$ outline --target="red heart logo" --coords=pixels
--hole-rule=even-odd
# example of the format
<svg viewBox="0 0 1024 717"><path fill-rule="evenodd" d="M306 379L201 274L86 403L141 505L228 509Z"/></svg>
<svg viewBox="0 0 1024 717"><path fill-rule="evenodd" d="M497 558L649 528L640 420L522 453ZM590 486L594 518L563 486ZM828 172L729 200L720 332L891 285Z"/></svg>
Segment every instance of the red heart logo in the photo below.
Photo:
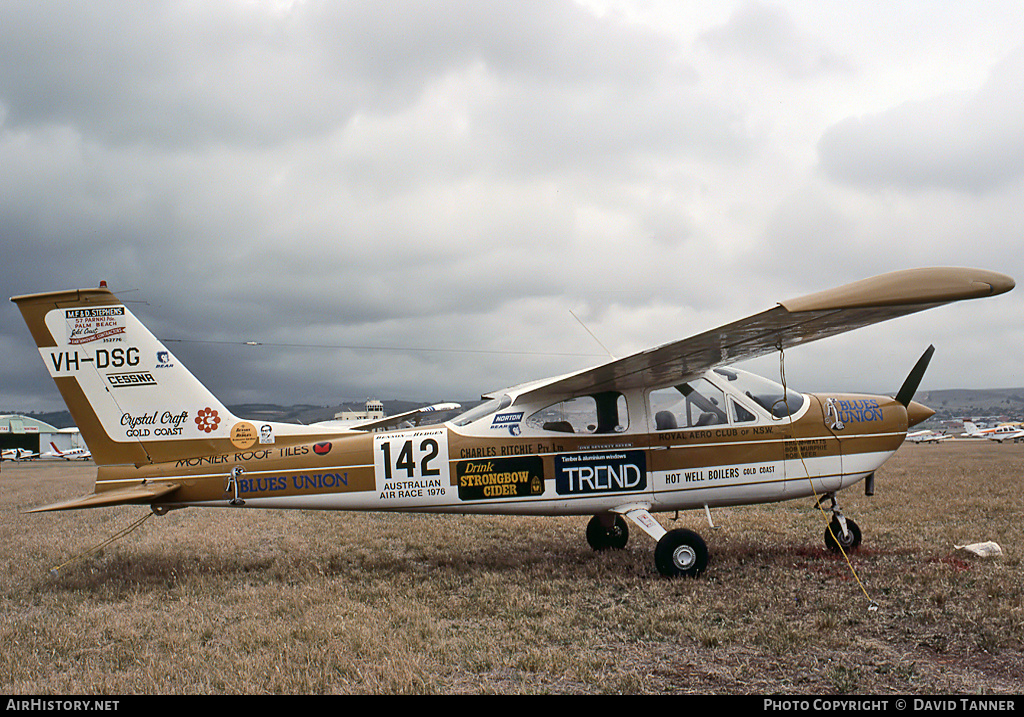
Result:
<svg viewBox="0 0 1024 717"><path fill-rule="evenodd" d="M325 455L331 451L332 445L330 442L325 442L323 443L318 443L314 445L314 452L318 455Z"/></svg>

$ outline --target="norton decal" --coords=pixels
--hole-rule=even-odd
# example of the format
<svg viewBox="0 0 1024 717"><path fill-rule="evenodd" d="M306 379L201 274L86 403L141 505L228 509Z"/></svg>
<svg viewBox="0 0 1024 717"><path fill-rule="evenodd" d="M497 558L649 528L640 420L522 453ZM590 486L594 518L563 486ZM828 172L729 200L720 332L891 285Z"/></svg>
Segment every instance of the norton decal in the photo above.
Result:
<svg viewBox="0 0 1024 717"><path fill-rule="evenodd" d="M79 309L67 309L64 314L67 327L67 344L72 345L79 345L96 341L105 342L119 342L126 329L125 306Z"/></svg>
<svg viewBox="0 0 1024 717"><path fill-rule="evenodd" d="M490 428L491 430L500 429L507 429L510 435L517 436L521 434L521 430L520 423L525 413L520 411L511 413L498 414L494 416Z"/></svg>
<svg viewBox="0 0 1024 717"><path fill-rule="evenodd" d="M374 433L374 470L379 500L396 501L444 498L450 483L448 455L448 433L446 428L440 427L433 429L423 429L393 433Z"/></svg>
<svg viewBox="0 0 1024 717"><path fill-rule="evenodd" d="M252 423L246 422L238 422L231 429L230 440L235 447L241 449L246 449L251 447L256 443L257 437L256 428Z"/></svg>
<svg viewBox="0 0 1024 717"><path fill-rule="evenodd" d="M588 494L610 492L646 490L647 484L645 452L640 450L590 453L559 455L555 457L556 491L561 495Z"/></svg>
<svg viewBox="0 0 1024 717"><path fill-rule="evenodd" d="M544 491L543 474L543 459L537 456L503 458L459 461L456 465L459 498L464 501L511 497L525 497L541 495Z"/></svg>

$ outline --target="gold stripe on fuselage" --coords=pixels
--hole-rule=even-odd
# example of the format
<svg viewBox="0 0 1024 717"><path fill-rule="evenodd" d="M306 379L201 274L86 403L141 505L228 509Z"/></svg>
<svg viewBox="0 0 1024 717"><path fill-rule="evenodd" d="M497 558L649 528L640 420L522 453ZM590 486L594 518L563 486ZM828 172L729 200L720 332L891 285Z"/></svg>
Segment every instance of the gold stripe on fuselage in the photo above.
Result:
<svg viewBox="0 0 1024 717"><path fill-rule="evenodd" d="M762 487L757 501L794 497L790 486L807 479L807 463L815 480L866 474L899 446L906 430L904 412L890 399L879 399L878 420L846 423L841 430L829 430L817 409L809 410L798 420L630 434L583 435L566 433L504 438L465 436L449 425L376 434L360 433L318 437L314 442L261 446L143 466L100 466L96 491L111 490L147 480L172 480L182 485L167 501L176 506L220 503L230 498L228 479L233 469L242 468L237 478L240 497L265 504L285 503L319 507L415 511L471 509L480 513L524 503L524 509L545 512L544 505L580 501L579 513L593 512L595 505L641 497L664 507L687 502L686 493L701 492L711 501L733 502L715 493L746 487ZM446 447L446 457L413 454L418 436L435 435ZM383 445L393 446L394 475L388 481L380 461ZM674 485L668 478L679 474Z"/></svg>

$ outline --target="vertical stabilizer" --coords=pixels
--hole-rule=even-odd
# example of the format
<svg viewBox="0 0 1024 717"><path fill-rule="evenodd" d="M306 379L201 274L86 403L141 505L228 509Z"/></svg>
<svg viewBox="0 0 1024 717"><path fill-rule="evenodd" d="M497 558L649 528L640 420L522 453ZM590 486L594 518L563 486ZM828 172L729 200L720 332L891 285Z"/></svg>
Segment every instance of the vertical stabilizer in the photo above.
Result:
<svg viewBox="0 0 1024 717"><path fill-rule="evenodd" d="M11 298L21 311L45 363L98 465L144 464L213 453L256 443L255 427L234 417L110 291L101 287L22 296Z"/></svg>

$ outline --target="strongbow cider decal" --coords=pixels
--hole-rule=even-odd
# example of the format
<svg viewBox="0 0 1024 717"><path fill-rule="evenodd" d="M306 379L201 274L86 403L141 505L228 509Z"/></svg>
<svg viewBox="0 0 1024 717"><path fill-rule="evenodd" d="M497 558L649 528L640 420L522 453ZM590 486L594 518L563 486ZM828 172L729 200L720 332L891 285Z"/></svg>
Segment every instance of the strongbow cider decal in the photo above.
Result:
<svg viewBox="0 0 1024 717"><path fill-rule="evenodd" d="M529 456L516 458L487 458L458 461L456 468L459 498L465 501L499 498L536 496L543 493L543 462L540 457Z"/></svg>

